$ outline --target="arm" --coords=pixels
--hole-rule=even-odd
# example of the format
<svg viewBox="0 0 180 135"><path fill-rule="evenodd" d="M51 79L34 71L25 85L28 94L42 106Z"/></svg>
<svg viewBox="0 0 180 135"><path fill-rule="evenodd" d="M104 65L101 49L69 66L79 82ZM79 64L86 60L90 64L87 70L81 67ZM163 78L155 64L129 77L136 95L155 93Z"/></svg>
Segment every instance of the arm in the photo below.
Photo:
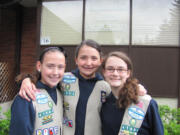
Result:
<svg viewBox="0 0 180 135"><path fill-rule="evenodd" d="M31 82L30 78L25 78L22 82L19 93L20 96L28 101L30 101L30 99L35 100L35 93L36 89L35 85Z"/></svg>
<svg viewBox="0 0 180 135"><path fill-rule="evenodd" d="M12 105L11 110L11 115L10 130L9 135L32 135L34 131L35 114L34 108L33 107L32 102L29 102L22 98L18 95L15 99Z"/></svg>
<svg viewBox="0 0 180 135"><path fill-rule="evenodd" d="M164 129L161 118L160 117L158 110L158 106L155 100L152 99L151 103L150 108L152 119L151 118L152 124L152 134L154 135L158 134L156 135L164 135Z"/></svg>

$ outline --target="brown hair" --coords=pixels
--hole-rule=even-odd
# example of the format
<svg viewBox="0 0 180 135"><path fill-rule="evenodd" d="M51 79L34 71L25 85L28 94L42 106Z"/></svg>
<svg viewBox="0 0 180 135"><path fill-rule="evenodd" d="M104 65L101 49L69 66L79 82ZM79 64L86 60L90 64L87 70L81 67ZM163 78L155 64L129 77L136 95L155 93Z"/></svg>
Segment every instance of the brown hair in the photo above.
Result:
<svg viewBox="0 0 180 135"><path fill-rule="evenodd" d="M114 56L123 60L127 65L127 67L130 72L130 76L126 81L124 85L119 92L117 103L118 107L121 108L125 108L129 106L130 104L134 103L138 103L138 93L139 89L138 84L138 80L135 78L133 78L133 65L131 60L124 52L118 51L112 51L114 52L110 52L105 58L102 64L102 68L105 69L105 66L108 58L112 56Z"/></svg>
<svg viewBox="0 0 180 135"><path fill-rule="evenodd" d="M89 39L83 41L76 47L75 54L75 58L77 58L79 53L79 51L82 47L86 45L87 46L91 47L95 49L99 52L100 57L103 55L100 44L93 40Z"/></svg>
<svg viewBox="0 0 180 135"><path fill-rule="evenodd" d="M37 81L41 79L41 73L39 71L35 70L34 72L29 74L25 73L22 73L15 78L15 81L20 84L21 82L22 81L26 78L30 78L31 80L34 84L38 82ZM67 57L67 55L65 51L62 47L48 47L44 49L43 49L40 54L38 60L38 62L39 60L42 64L45 56L45 54L46 54L50 52L57 52L55 51L62 53L65 57L66 59ZM59 85L61 85L60 83ZM59 89L59 86L58 87Z"/></svg>

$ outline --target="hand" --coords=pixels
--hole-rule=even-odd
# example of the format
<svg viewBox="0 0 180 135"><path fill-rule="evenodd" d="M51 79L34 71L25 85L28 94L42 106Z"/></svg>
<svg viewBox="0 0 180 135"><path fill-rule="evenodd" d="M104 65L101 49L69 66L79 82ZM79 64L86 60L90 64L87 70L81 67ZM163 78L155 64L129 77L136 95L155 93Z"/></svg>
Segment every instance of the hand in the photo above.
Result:
<svg viewBox="0 0 180 135"><path fill-rule="evenodd" d="M21 87L19 93L19 95L28 101L30 101L30 99L35 100L35 93L37 90L35 86L31 81L30 78L25 78L22 82Z"/></svg>
<svg viewBox="0 0 180 135"><path fill-rule="evenodd" d="M145 89L143 85L139 84L138 83L139 90L138 95L141 96L145 96L143 95L147 94L147 90Z"/></svg>

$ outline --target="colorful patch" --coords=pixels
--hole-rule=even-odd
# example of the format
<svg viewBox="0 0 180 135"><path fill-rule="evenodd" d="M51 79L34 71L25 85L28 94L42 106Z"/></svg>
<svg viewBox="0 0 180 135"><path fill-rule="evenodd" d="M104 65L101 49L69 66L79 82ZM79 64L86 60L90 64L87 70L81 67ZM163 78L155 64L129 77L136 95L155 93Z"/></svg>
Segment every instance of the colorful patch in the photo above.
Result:
<svg viewBox="0 0 180 135"><path fill-rule="evenodd" d="M40 118L45 116L49 116L50 114L54 113L53 109L49 109L51 110L48 110L41 112L38 113L38 117Z"/></svg>
<svg viewBox="0 0 180 135"><path fill-rule="evenodd" d="M136 128L131 126L126 125L122 125L122 129L120 133L120 135L136 135L139 129L140 128Z"/></svg>
<svg viewBox="0 0 180 135"><path fill-rule="evenodd" d="M143 120L145 115L145 114L142 109L138 108L134 106L135 107L132 107L128 108L128 114L133 118L139 120Z"/></svg>
<svg viewBox="0 0 180 135"><path fill-rule="evenodd" d="M63 124L64 124L69 127L73 127L72 120L70 120L66 117L64 117Z"/></svg>
<svg viewBox="0 0 180 135"><path fill-rule="evenodd" d="M36 135L58 135L58 126L54 126L56 127L52 127L43 129L37 129L36 131Z"/></svg>
<svg viewBox="0 0 180 135"><path fill-rule="evenodd" d="M136 124L136 120L132 118L129 122L129 123L131 126L135 126Z"/></svg>
<svg viewBox="0 0 180 135"><path fill-rule="evenodd" d="M69 103L68 102L64 102L64 108L65 110L69 110Z"/></svg>
<svg viewBox="0 0 180 135"><path fill-rule="evenodd" d="M69 85L68 83L64 85L64 90L70 90L70 83Z"/></svg>
<svg viewBox="0 0 180 135"><path fill-rule="evenodd" d="M76 81L76 77L72 75L66 75L64 76L62 81L65 83L75 83Z"/></svg>
<svg viewBox="0 0 180 135"><path fill-rule="evenodd" d="M40 94L36 95L36 100L38 104L44 104L48 102L48 96L43 94Z"/></svg>
<svg viewBox="0 0 180 135"><path fill-rule="evenodd" d="M48 106L51 108L53 108L53 102L52 101L48 101Z"/></svg>
<svg viewBox="0 0 180 135"><path fill-rule="evenodd" d="M71 91L69 90L67 91L66 89L64 92L63 90L63 95L66 96L75 96L75 91Z"/></svg>
<svg viewBox="0 0 180 135"><path fill-rule="evenodd" d="M44 125L53 121L52 115L47 115L49 116L44 116L42 120L43 120L42 125Z"/></svg>
<svg viewBox="0 0 180 135"><path fill-rule="evenodd" d="M101 93L101 101L103 104L106 100L106 92L102 90Z"/></svg>

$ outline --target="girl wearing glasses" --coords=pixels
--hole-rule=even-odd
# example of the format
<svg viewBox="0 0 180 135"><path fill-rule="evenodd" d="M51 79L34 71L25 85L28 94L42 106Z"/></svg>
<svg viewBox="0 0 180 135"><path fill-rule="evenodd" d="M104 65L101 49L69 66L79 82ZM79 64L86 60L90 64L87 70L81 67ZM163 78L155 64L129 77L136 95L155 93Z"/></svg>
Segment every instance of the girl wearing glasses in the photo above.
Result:
<svg viewBox="0 0 180 135"><path fill-rule="evenodd" d="M158 107L156 101L152 99L149 95L138 96L138 83L137 79L133 78L133 70L132 63L128 56L125 53L116 51L118 52L113 52L109 53L102 64L103 68L103 74L106 81L110 84L112 92L107 98L105 104L104 102L102 106L101 113L102 127L103 135L164 135L162 122L159 115L158 111Z"/></svg>
<svg viewBox="0 0 180 135"><path fill-rule="evenodd" d="M76 49L75 56L75 60L77 67L77 69L65 74L62 83L63 88L64 104L64 135L102 135L100 115L101 106L104 101L106 97L111 91L110 87L107 82L104 81L102 76L96 72L101 65L102 61L102 53L100 45L96 42L92 40L86 40L81 42L81 43ZM20 94L26 97L26 91L28 95L32 95L28 93L32 93L32 87L29 80L25 79L22 83Z"/></svg>

